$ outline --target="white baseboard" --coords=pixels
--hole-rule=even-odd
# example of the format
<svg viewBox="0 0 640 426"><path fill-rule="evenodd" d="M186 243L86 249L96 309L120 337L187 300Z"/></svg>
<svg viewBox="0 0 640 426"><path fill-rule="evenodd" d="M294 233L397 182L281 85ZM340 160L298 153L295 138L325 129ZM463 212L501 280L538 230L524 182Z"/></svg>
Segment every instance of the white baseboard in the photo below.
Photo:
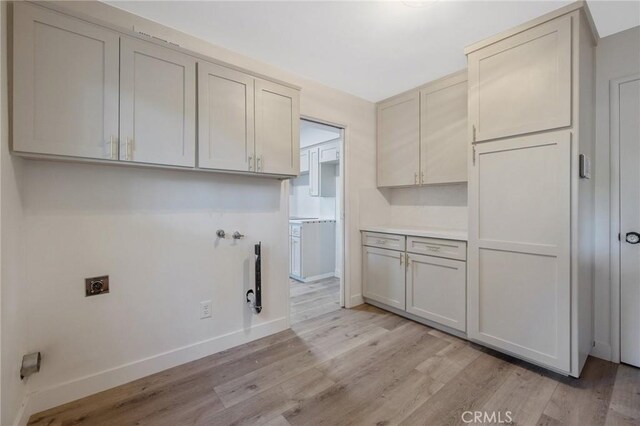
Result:
<svg viewBox="0 0 640 426"><path fill-rule="evenodd" d="M13 426L26 426L28 422L30 416L29 412L30 406L30 399L29 395L26 395L23 400L22 404L17 414L13 423Z"/></svg>
<svg viewBox="0 0 640 426"><path fill-rule="evenodd" d="M604 360L611 361L612 359L612 348L610 344L605 342L595 341L595 344L591 351L590 355Z"/></svg>
<svg viewBox="0 0 640 426"><path fill-rule="evenodd" d="M349 304L346 308L350 308L363 304L364 302L362 294L356 294L358 295L354 295L350 296L349 300Z"/></svg>
<svg viewBox="0 0 640 426"><path fill-rule="evenodd" d="M287 329L286 316L266 323L259 324L248 329L243 329L175 349L133 362L35 391L28 394L22 409L14 424L18 426L26 425L28 420L31 415L132 381L204 357Z"/></svg>

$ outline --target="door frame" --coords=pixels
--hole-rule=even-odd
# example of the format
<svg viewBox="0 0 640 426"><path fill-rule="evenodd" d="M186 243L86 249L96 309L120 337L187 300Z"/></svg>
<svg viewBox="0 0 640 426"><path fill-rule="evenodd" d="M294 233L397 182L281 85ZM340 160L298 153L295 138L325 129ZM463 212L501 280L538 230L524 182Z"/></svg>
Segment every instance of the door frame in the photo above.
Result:
<svg viewBox="0 0 640 426"><path fill-rule="evenodd" d="M611 311L611 362L620 363L621 343L621 261L620 253L621 245L620 213L621 211L620 198L620 122L619 107L620 103L619 86L625 83L640 79L640 72L634 74L610 80L609 86L610 104L609 102L610 120L610 195L610 271L611 293L610 307Z"/></svg>
<svg viewBox="0 0 640 426"><path fill-rule="evenodd" d="M351 299L346 295L351 294L350 270L350 266L346 259L347 248L350 242L346 229L349 229L350 219L348 214L349 208L346 203L347 197L347 187L348 177L346 173L346 166L348 154L347 150L348 128L346 124L337 123L322 119L301 114L299 119L314 122L320 124L330 126L339 129L341 134L339 145L340 153L339 169L340 179L339 185L340 189L339 200L339 208L337 224L339 224L339 233L342 237L341 252L340 297L340 308L350 308L351 306L347 304ZM290 285L287 285L287 327L291 327L290 296ZM290 181L286 180L287 208L287 218L290 214L289 191Z"/></svg>

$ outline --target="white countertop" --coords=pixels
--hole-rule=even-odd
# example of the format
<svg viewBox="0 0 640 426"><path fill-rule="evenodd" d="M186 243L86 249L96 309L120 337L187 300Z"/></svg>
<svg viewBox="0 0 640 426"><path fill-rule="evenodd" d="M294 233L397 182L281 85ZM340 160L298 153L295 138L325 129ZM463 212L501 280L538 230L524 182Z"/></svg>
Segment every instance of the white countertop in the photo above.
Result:
<svg viewBox="0 0 640 426"><path fill-rule="evenodd" d="M364 231L384 233L413 236L421 237L445 239L464 241L468 241L468 232L465 230L441 228L429 227L416 227L393 225L373 225L369 226L361 226L359 230Z"/></svg>
<svg viewBox="0 0 640 426"><path fill-rule="evenodd" d="M332 218L301 218L291 219L290 217L289 222L291 224L313 223L320 222L336 222L336 220Z"/></svg>

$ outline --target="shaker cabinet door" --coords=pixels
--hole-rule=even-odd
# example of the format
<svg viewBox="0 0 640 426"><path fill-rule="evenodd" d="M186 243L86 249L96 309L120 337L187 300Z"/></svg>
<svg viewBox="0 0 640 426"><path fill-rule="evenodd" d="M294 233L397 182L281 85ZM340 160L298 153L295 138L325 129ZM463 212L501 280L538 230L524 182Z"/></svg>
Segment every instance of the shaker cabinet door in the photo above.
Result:
<svg viewBox="0 0 640 426"><path fill-rule="evenodd" d="M418 184L418 178L420 166L419 146L420 124L420 105L419 92L415 91L406 95L379 104L377 108L377 187L409 186Z"/></svg>
<svg viewBox="0 0 640 426"><path fill-rule="evenodd" d="M14 9L13 88L13 149L18 152L98 159L117 159L119 70L119 35L105 28L24 2L17 2L12 5Z"/></svg>
<svg viewBox="0 0 640 426"><path fill-rule="evenodd" d="M469 79L469 105L470 123L475 129L475 141L482 141L553 129L571 125L571 38L572 16L567 16L535 27L474 52L468 55Z"/></svg>
<svg viewBox="0 0 640 426"><path fill-rule="evenodd" d="M229 68L202 61L198 61L198 164L200 168L237 171L255 171L254 145L254 77Z"/></svg>
<svg viewBox="0 0 640 426"><path fill-rule="evenodd" d="M121 84L120 107L120 160L141 163L188 167L195 167L196 113L196 59L190 56L146 41L123 37L121 41Z"/></svg>
<svg viewBox="0 0 640 426"><path fill-rule="evenodd" d="M299 110L299 91L272 82L256 79L255 84L255 112L256 164L257 171L263 173L294 176L299 174L300 168L299 163L300 159L299 140L300 135L299 126L300 119Z"/></svg>
<svg viewBox="0 0 640 426"><path fill-rule="evenodd" d="M365 246L363 246L363 293L364 297L368 298L393 307L404 310L405 308L405 270L404 261L405 253L401 252Z"/></svg>

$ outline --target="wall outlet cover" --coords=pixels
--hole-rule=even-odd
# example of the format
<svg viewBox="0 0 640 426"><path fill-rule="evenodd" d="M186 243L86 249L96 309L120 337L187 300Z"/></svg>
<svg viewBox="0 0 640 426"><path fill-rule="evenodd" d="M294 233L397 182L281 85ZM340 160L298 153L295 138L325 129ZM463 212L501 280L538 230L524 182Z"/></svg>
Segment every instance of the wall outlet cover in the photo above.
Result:
<svg viewBox="0 0 640 426"><path fill-rule="evenodd" d="M211 300L206 300L208 301L204 301L200 302L200 319L210 318L212 315L212 304Z"/></svg>

